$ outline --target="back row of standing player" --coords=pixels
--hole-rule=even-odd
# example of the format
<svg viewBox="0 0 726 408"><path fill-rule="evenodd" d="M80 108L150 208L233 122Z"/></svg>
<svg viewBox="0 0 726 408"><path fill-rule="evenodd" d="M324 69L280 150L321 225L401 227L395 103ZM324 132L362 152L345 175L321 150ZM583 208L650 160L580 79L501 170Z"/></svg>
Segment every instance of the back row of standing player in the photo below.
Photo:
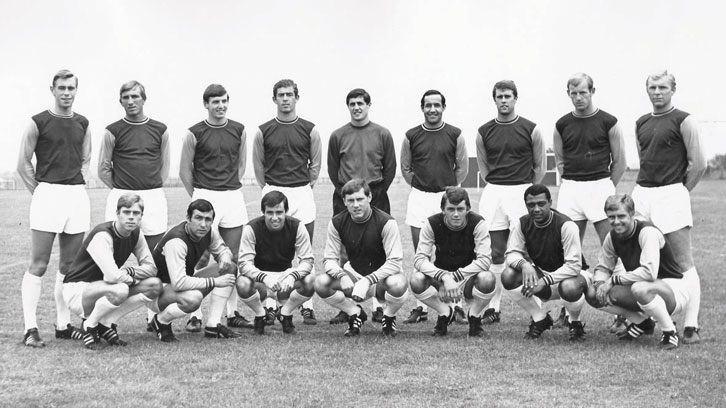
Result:
<svg viewBox="0 0 726 408"><path fill-rule="evenodd" d="M36 311L41 291L41 279L47 268L55 235L59 234L60 258L55 290L57 315L56 338L79 338L83 333L70 325L70 314L62 296L62 281L89 227L90 207L83 181L90 161L91 141L87 119L71 110L79 82L71 71L61 70L54 77L50 89L55 99L54 107L33 117L24 135L17 169L33 196L30 212L32 239L31 264L23 278L21 290L25 323L25 345L42 344L37 331ZM665 71L647 77L646 88L654 109L636 122L636 133L641 165L634 196L637 208L663 231L682 270L696 274L691 252L691 216L689 192L698 182L706 168L696 126L690 115L673 107L671 99L676 87L673 75ZM479 128L476 142L479 170L486 183L479 208L491 234L493 271L496 277L496 292L483 317L490 322L498 321L504 256L511 223L526 212L521 196L527 187L542 180L545 172L545 144L537 125L516 114L517 88L512 80L495 83L492 93L498 116ZM595 91L591 77L580 73L567 80L567 92L576 109L556 122L554 145L558 169L563 179L557 208L576 222L583 238L587 221L592 221L602 243L609 229L601 203L613 193L625 169L623 134L615 117L595 107L591 99ZM106 219L115 218L117 198L128 191L139 193L145 202L142 230L151 249L161 239L168 223L166 200L162 189L169 167L167 126L146 116L143 109L147 94L141 84L134 80L121 86L120 102L127 115L107 127L100 150L99 177L111 188L106 207ZM179 177L193 199L205 198L214 205L219 233L236 259L243 226L248 220L240 183L246 164L246 127L226 117L229 95L221 85L210 85L202 95L208 118L190 128L184 140ZM291 215L301 220L312 238L316 210L312 190L321 168L321 138L314 124L297 116L295 107L299 97L296 83L283 79L273 86L273 101L277 106L277 116L259 127L252 142L255 176L264 193L277 189L288 197ZM461 183L468 171L466 147L459 129L442 121L447 102L441 91L427 91L420 101L425 122L407 132L401 151L401 171L412 188L405 222L410 225L415 247L421 227L430 215L437 212L444 187ZM395 147L389 130L369 120L370 95L363 89L354 89L345 97L352 121L331 134L328 152L328 173L335 187L333 198L334 214L345 209L339 190L350 179L361 178L371 184L372 205L390 214L387 191L396 173ZM697 340L700 291L685 314L686 337ZM227 315L236 317L236 298L211 297L210 308L225 308L219 303L227 302ZM425 311L417 307L414 322ZM311 317L312 304L303 309Z"/></svg>

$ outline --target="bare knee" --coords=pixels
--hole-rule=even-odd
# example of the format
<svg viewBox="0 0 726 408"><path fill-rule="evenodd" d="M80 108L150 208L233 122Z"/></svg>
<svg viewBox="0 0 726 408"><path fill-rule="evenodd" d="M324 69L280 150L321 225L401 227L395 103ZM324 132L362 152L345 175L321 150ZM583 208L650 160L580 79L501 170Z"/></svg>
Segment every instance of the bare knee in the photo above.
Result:
<svg viewBox="0 0 726 408"><path fill-rule="evenodd" d="M236 288L239 296L245 299L251 297L254 293L255 286L251 279L245 276L238 276L236 283Z"/></svg>
<svg viewBox="0 0 726 408"><path fill-rule="evenodd" d="M477 274L474 282L474 286L479 292L484 293L488 293L493 292L496 286L496 279L493 273L489 271L485 271Z"/></svg>
<svg viewBox="0 0 726 408"><path fill-rule="evenodd" d="M128 297L129 291L129 287L125 284L119 283L111 286L105 296L108 300L112 304L117 306L122 304Z"/></svg>
<svg viewBox="0 0 726 408"><path fill-rule="evenodd" d="M300 281L300 287L296 290L303 296L307 297L311 297L315 294L314 281L314 277L311 275L305 277Z"/></svg>
<svg viewBox="0 0 726 408"><path fill-rule="evenodd" d="M410 286L412 291L417 294L423 293L430 286L427 281L426 276L422 273L417 271L412 274L410 281Z"/></svg>
<svg viewBox="0 0 726 408"><path fill-rule="evenodd" d="M633 295L639 302L647 298L651 291L651 285L648 284L648 282L634 282L631 287L631 291Z"/></svg>
<svg viewBox="0 0 726 408"><path fill-rule="evenodd" d="M163 285L160 279L156 277L151 277L144 280L143 282L146 287L144 291L144 295L151 299L158 298L161 294L163 290Z"/></svg>
<svg viewBox="0 0 726 408"><path fill-rule="evenodd" d="M332 295L332 291L330 287L333 281L329 275L325 274L321 274L316 277L314 281L314 289L317 294L321 297L326 298Z"/></svg>
<svg viewBox="0 0 726 408"><path fill-rule="evenodd" d="M397 297L404 295L408 287L408 283L406 277L401 273L394 275L389 277L385 279L386 291L391 295Z"/></svg>
<svg viewBox="0 0 726 408"><path fill-rule="evenodd" d="M507 290L511 290L521 286L521 272L518 271L508 266L502 273L501 280L503 288Z"/></svg>
<svg viewBox="0 0 726 408"><path fill-rule="evenodd" d="M598 309L606 306L605 304L601 304L598 300L596 294L597 293L596 289L592 286L589 286L585 292L585 299L588 304L593 307Z"/></svg>
<svg viewBox="0 0 726 408"><path fill-rule="evenodd" d="M560 296L563 300L570 302L574 302L580 299L584 292L586 286L586 282L583 277L578 275L577 277L566 279L560 282L558 288Z"/></svg>
<svg viewBox="0 0 726 408"><path fill-rule="evenodd" d="M191 313L198 309L200 306L204 297L200 291L194 290L190 290L180 295L177 302L180 310L186 313Z"/></svg>
<svg viewBox="0 0 726 408"><path fill-rule="evenodd" d="M32 275L42 277L45 273L47 269L48 265L48 260L33 260L30 265L28 271Z"/></svg>

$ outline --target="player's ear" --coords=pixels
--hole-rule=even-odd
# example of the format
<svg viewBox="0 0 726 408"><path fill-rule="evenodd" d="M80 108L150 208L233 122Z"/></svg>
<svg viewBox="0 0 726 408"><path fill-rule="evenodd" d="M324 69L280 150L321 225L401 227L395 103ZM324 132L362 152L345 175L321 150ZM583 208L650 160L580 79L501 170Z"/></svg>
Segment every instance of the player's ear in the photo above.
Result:
<svg viewBox="0 0 726 408"><path fill-rule="evenodd" d="M596 89L594 86L591 90L591 94L595 94L596 90Z"/></svg>

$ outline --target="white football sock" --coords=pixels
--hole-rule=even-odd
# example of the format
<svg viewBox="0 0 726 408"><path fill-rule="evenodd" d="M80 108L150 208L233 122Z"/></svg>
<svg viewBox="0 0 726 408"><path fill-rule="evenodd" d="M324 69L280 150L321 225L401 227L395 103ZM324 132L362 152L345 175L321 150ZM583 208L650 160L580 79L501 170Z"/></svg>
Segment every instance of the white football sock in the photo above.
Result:
<svg viewBox="0 0 726 408"><path fill-rule="evenodd" d="M173 303L169 305L162 311L157 315L157 320L162 324L170 324L172 321L185 316L187 313L180 309L178 303Z"/></svg>
<svg viewBox="0 0 726 408"><path fill-rule="evenodd" d="M230 286L228 287L216 287L211 291L209 303L209 307L206 326L209 327L215 327L221 323L221 319L227 305L227 302L234 288Z"/></svg>
<svg viewBox="0 0 726 408"><path fill-rule="evenodd" d="M85 323L86 327L96 327L101 319L105 316L119 308L119 306L111 303L106 296L102 296L96 301L93 309L86 319Z"/></svg>
<svg viewBox="0 0 726 408"><path fill-rule="evenodd" d="M240 296L240 300L250 308L254 313L256 317L265 316L265 311L260 300L260 295L258 291L254 290L253 294L249 298L244 298Z"/></svg>
<svg viewBox="0 0 726 408"><path fill-rule="evenodd" d="M425 304L437 311L439 315L444 315L448 316L450 310L449 306L441 301L438 295L438 290L433 286L429 286L426 290L419 294L413 293L415 298Z"/></svg>
<svg viewBox="0 0 726 408"><path fill-rule="evenodd" d="M483 314L485 307L489 304L491 300L494 295L494 291L487 293L483 293L474 286L472 289L472 298L470 302L469 315L479 317Z"/></svg>
<svg viewBox="0 0 726 408"><path fill-rule="evenodd" d="M71 323L70 311L63 296L63 281L65 276L58 272L56 274L54 293L54 297L56 308L56 329L63 330Z"/></svg>
<svg viewBox="0 0 726 408"><path fill-rule="evenodd" d="M332 295L328 297L323 299L327 304L344 312L349 315L353 315L358 314L360 310L359 306L350 299L346 297L342 291L335 291Z"/></svg>
<svg viewBox="0 0 726 408"><path fill-rule="evenodd" d="M524 309L532 318L536 322L540 321L546 317L546 312L542 309L541 302L534 296L528 298L524 296L521 292L523 285L522 285L514 289L508 290L509 293L518 305Z"/></svg>
<svg viewBox="0 0 726 408"><path fill-rule="evenodd" d="M392 296L387 290L384 294L384 296L386 303L384 309L384 316L395 316L397 312L403 305L408 294L408 291L404 292L404 294L399 297Z"/></svg>
<svg viewBox="0 0 726 408"><path fill-rule="evenodd" d="M577 301L573 302L568 302L563 299L563 303L566 310L569 314L571 323L573 321L580 321L580 314L584 306L585 302L585 296L581 294L581 297Z"/></svg>
<svg viewBox="0 0 726 408"><path fill-rule="evenodd" d="M699 328L698 320L701 298L701 288L699 276L695 266L684 273L683 280L687 283L690 295L689 301L684 306L684 327L692 327Z"/></svg>
<svg viewBox="0 0 726 408"><path fill-rule="evenodd" d="M500 312L500 307L503 289L501 281L501 276L503 271L505 267L505 264L493 264L490 266L490 270L495 276L495 281L496 285L494 290L493 295L489 303L489 308L493 308L496 312Z"/></svg>
<svg viewBox="0 0 726 408"><path fill-rule="evenodd" d="M644 304L638 303L645 313L651 316L658 324L662 331L675 331L675 327L669 313L668 314L666 303L659 295L655 295L654 299L650 303Z"/></svg>
<svg viewBox="0 0 726 408"><path fill-rule="evenodd" d="M238 294L236 290L232 290L232 291L226 303L226 312L227 317L231 317L235 316L235 311L237 311L238 307Z"/></svg>
<svg viewBox="0 0 726 408"><path fill-rule="evenodd" d="M291 291L289 298L283 305L281 309L281 315L289 316L301 305L310 300L310 297L306 297L299 293L297 289Z"/></svg>
<svg viewBox="0 0 726 408"><path fill-rule="evenodd" d="M25 323L25 331L27 332L29 329L38 327L37 322L36 313L42 289L42 277L35 276L26 271L23 277L21 285L21 292L23 311Z"/></svg>
<svg viewBox="0 0 726 408"><path fill-rule="evenodd" d="M143 293L139 293L129 297L115 310L100 319L101 323L110 328L112 324L116 324L122 317L144 305L148 305L153 301Z"/></svg>

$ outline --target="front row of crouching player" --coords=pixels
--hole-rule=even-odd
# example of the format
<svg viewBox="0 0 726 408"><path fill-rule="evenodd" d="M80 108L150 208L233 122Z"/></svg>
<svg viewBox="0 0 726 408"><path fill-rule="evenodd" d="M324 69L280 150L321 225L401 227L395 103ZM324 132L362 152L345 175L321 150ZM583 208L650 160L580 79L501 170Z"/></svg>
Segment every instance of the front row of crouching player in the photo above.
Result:
<svg viewBox="0 0 726 408"><path fill-rule="evenodd" d="M288 200L280 191L266 193L261 202L262 215L244 226L239 257L239 277L231 252L212 225L215 213L211 203L200 198L188 206L186 220L170 229L150 253L139 227L145 205L137 194L125 194L118 200L116 220L100 224L89 233L64 280L63 295L71 310L83 318L83 344L92 350L101 346L101 339L112 345L125 345L117 333L116 321L126 314L144 305L156 312L151 324L162 342L176 341L170 323L197 309L205 296L211 294L205 337L228 338L240 335L220 323L227 298L235 288L242 299L255 313L254 332L264 334L265 312L261 300L274 291L282 305L280 316L284 333L293 333L292 312L316 293L327 303L349 315L345 337L358 336L367 316L359 304L374 295L385 306L381 332L387 336L396 336L396 314L406 299L409 282L402 272L402 247L397 222L389 215L371 205L371 189L365 181L354 178L341 191L346 209L329 222L324 257L325 273L312 277L314 259L307 229L297 219L287 216ZM633 340L644 334L652 334L657 323L663 332L660 344L665 349L677 348L680 340L671 317L685 308L698 284L681 270L664 235L649 222L636 218L633 200L629 195L609 196L604 207L612 229L604 241L597 267L591 272L584 266L578 228L568 217L551 208L551 193L544 185L531 185L523 194L528 213L516 221L510 234L502 285L532 319L524 338L537 339L554 323L541 303L561 298L569 314L569 340L582 341L586 336L580 316L585 300L598 310L626 316L631 324L617 335L624 340ZM466 189L448 187L441 198L441 212L430 217L422 228L410 283L414 296L440 313L433 334L444 337L455 313L448 303L464 298L469 304L469 336L483 337L482 316L495 291L495 278L491 270L491 243L486 221L472 210ZM195 266L205 251L209 251L218 263L196 271ZM625 267L623 272L613 272L619 258ZM127 262L133 253L138 263Z"/></svg>

